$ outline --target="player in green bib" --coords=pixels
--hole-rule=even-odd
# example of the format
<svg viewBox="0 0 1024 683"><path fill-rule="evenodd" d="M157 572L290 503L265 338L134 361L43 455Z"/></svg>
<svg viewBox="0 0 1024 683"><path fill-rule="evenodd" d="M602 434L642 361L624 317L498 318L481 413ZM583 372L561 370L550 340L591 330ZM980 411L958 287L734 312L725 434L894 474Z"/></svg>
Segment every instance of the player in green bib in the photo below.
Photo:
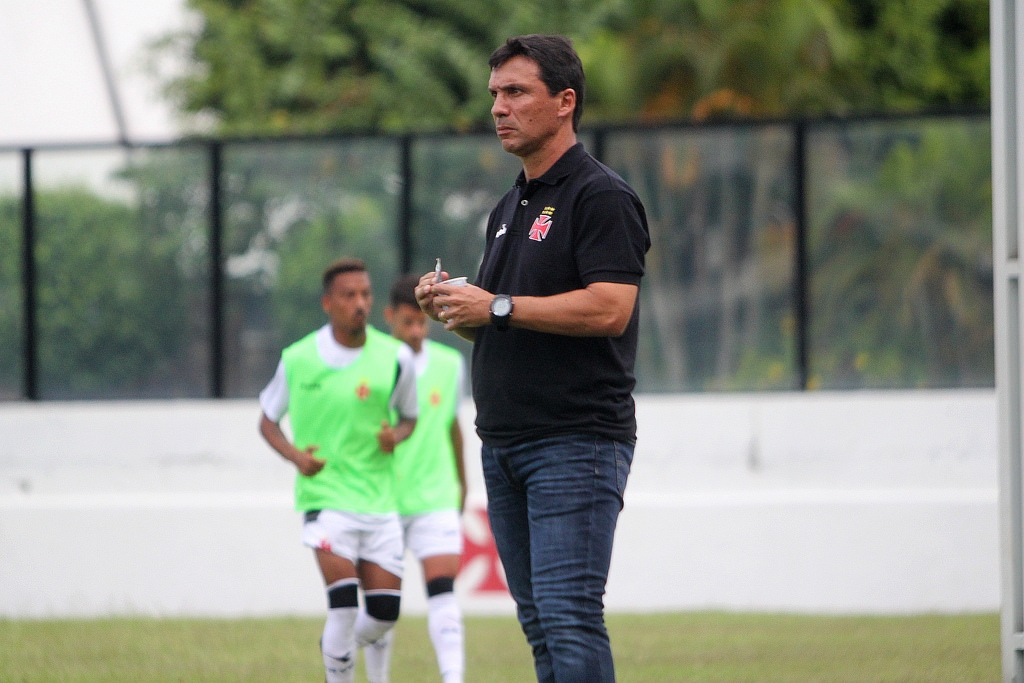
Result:
<svg viewBox="0 0 1024 683"><path fill-rule="evenodd" d="M260 395L262 436L277 452L296 466L295 505L305 516L301 541L313 549L326 585L329 608L321 643L327 683L352 683L358 647L365 648L369 683L388 683L386 637L399 615L404 548L394 480L393 461L396 447L413 433L419 411L413 353L408 346L368 325L372 301L370 279L363 261L345 258L329 267L323 275L322 306L330 322L285 349L273 378ZM291 439L280 424L286 414L290 421ZM362 587L364 598L361 608L358 588Z"/></svg>
<svg viewBox="0 0 1024 683"><path fill-rule="evenodd" d="M411 437L395 449L394 464L397 502L401 516L406 547L422 565L428 601L428 631L434 647L443 683L462 683L464 674L464 646L462 614L454 592L454 581L459 568L462 545L461 513L466 493L462 435L457 415L465 383L465 363L459 351L427 339L429 320L416 301L414 292L419 276L406 276L396 281L390 291L390 301L384 312L393 336L405 342L414 351L419 408L417 427Z"/></svg>

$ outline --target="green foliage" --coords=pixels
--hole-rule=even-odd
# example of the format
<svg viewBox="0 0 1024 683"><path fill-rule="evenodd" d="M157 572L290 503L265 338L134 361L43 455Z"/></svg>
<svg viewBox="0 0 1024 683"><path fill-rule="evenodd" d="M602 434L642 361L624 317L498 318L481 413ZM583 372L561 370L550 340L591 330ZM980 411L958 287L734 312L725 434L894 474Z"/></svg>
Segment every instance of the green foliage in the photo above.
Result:
<svg viewBox="0 0 1024 683"><path fill-rule="evenodd" d="M206 350L208 335L208 253L206 247L206 175L197 173L196 149L158 149L137 152L117 173L122 187L138 190L114 197L98 195L93 189L74 185L36 187L35 196L36 333L39 391L43 398L130 398L208 395L209 373ZM20 396L22 375L21 197L0 196L0 242L13 248L0 250L0 392Z"/></svg>
<svg viewBox="0 0 1024 683"><path fill-rule="evenodd" d="M21 263L22 245L20 233L22 206L20 198L0 196L0 243L6 246L0 250L0 398L15 398L20 396L22 367L21 361L23 328L22 323L23 300L21 286Z"/></svg>
<svg viewBox="0 0 1024 683"><path fill-rule="evenodd" d="M161 382L179 374L175 363L187 349L190 307L197 302L188 298L183 274L177 266L181 235L141 227L138 213L119 201L106 200L81 187L37 192L37 241L35 251L38 277L37 312L39 342L40 391L46 398L141 397L155 387L159 395L166 395L169 387Z"/></svg>
<svg viewBox="0 0 1024 683"><path fill-rule="evenodd" d="M853 57L837 74L837 82L853 111L910 111L933 106L966 105L985 106L989 99L989 3L985 0L935 0L927 3L914 0L848 0L836 3L845 24L851 27Z"/></svg>
<svg viewBox="0 0 1024 683"><path fill-rule="evenodd" d="M394 139L351 138L335 144L325 141L234 145L225 148L224 177L226 210L223 243L227 281L227 348L229 356L228 395L252 396L270 379L283 348L327 322L320 305L321 273L331 262L345 255L365 259L378 297L372 319L377 326L383 325L381 299L399 268L396 170L398 165L398 145Z"/></svg>
<svg viewBox="0 0 1024 683"><path fill-rule="evenodd" d="M844 134L826 141L844 161L825 156L811 172L823 191L811 199L812 350L814 385L833 388L989 386L993 371L990 147L987 127L948 120L901 130L864 128L859 135Z"/></svg>
<svg viewBox="0 0 1024 683"><path fill-rule="evenodd" d="M993 377L989 136L985 119L974 117L813 124L807 127L811 387L878 388L990 386ZM685 127L607 132L605 157L641 195L647 209L653 240L644 287L637 374L640 391L783 390L796 386L792 127L774 126ZM208 147L187 144L141 151L120 172L123 194L104 197L82 187L48 187L37 190L38 351L43 398L209 396L212 381ZM379 327L388 285L402 267L399 226L401 139L350 137L222 145L225 395L254 396L271 376L283 347L324 323L319 282L323 267L344 254L366 259L378 298L373 321ZM481 253L483 221L516 172L516 160L483 135L417 136L412 142L411 268L422 273L441 255L447 271L473 276ZM0 253L0 390L17 399L21 387L21 293L19 248ZM0 199L0 234L19 244L20 199Z"/></svg>
<svg viewBox="0 0 1024 683"><path fill-rule="evenodd" d="M639 193L647 210L652 245L646 264L637 366L638 387L643 391L783 390L795 387L792 257L795 234L791 161L794 143L791 130L780 126L722 128L713 132L694 127L662 130L656 135L626 133L608 138L607 159Z"/></svg>
<svg viewBox="0 0 1024 683"><path fill-rule="evenodd" d="M723 114L758 115L808 114L841 109L844 104L837 97L831 76L849 51L848 34L830 7L820 0L783 0L776 2L713 2L697 0L643 0L629 4L629 12L622 17L616 34L599 36L601 43L622 42L620 49L593 51L599 76L619 70L635 83L634 90L619 100L608 97L609 114L618 118L675 119L692 117L701 119ZM616 68L615 61L622 61L625 68ZM602 99L601 89L596 89L596 98Z"/></svg>
<svg viewBox="0 0 1024 683"><path fill-rule="evenodd" d="M935 106L984 106L989 98L988 5L984 0L775 0L577 0L555 3L525 0L189 0L202 21L196 31L166 38L159 46L183 53L193 67L168 84L168 93L184 112L208 115L222 134L319 132L349 130L396 131L463 130L490 126L487 57L507 36L536 32L566 34L574 40L588 75L586 123L732 116L786 116L912 110Z"/></svg>
<svg viewBox="0 0 1024 683"><path fill-rule="evenodd" d="M486 4L470 2L400 2L392 0L190 0L189 6L203 16L202 29L195 35L173 37L164 43L187 52L197 67L173 83L170 91L185 111L214 115L222 133L313 132L360 129L384 131L462 127L482 120L489 108L486 59L491 49L492 13Z"/></svg>
<svg viewBox="0 0 1024 683"><path fill-rule="evenodd" d="M434 258L441 256L445 270L455 275L475 276L483 251L485 222L498 200L508 191L521 167L517 159L503 152L490 135L464 135L454 138L438 138L418 140L413 150L414 206L413 211L414 269L425 272L433 267Z"/></svg>

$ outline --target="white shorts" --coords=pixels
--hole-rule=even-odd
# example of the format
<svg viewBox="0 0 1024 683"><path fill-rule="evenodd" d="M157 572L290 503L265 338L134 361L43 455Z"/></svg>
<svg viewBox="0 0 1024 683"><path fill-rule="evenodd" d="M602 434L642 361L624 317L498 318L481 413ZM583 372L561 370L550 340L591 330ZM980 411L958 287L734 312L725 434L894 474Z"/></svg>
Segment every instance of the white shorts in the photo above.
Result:
<svg viewBox="0 0 1024 683"><path fill-rule="evenodd" d="M462 531L459 512L455 510L445 510L401 517L406 546L418 560L439 555L461 555L463 547Z"/></svg>
<svg viewBox="0 0 1024 683"><path fill-rule="evenodd" d="M301 536L303 544L312 548L325 550L357 564L360 559L372 562L398 577L402 576L404 551L401 522L397 513L378 515L362 514L333 510L324 510L317 513L307 513Z"/></svg>

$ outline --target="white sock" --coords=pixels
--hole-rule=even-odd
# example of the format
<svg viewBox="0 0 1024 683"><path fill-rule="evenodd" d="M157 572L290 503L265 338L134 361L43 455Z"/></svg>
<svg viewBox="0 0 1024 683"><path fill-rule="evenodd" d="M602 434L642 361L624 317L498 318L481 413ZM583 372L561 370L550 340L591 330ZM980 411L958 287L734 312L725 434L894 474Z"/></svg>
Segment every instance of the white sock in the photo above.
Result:
<svg viewBox="0 0 1024 683"><path fill-rule="evenodd" d="M354 625L357 617L358 607L341 607L328 609L321 642L322 655L326 674L326 683L353 683L357 650Z"/></svg>
<svg viewBox="0 0 1024 683"><path fill-rule="evenodd" d="M465 664L463 626L462 614L454 592L445 592L428 598L428 630L435 650L440 671L444 683L462 683Z"/></svg>
<svg viewBox="0 0 1024 683"><path fill-rule="evenodd" d="M364 608L360 610L355 622L356 645L363 650L367 679L369 683L389 683L389 674L393 635L392 628L396 622L379 620L366 613Z"/></svg>

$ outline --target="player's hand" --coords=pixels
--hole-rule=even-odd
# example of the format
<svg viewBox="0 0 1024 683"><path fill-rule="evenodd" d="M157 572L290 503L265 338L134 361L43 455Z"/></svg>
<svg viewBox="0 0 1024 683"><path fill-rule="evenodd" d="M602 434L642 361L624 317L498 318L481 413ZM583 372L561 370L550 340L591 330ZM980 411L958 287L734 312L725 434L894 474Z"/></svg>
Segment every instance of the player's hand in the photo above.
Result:
<svg viewBox="0 0 1024 683"><path fill-rule="evenodd" d="M305 449L299 451L294 461L297 468L302 475L309 477L315 476L325 467L326 460L315 457L315 453L319 450L319 446L315 445L310 445Z"/></svg>
<svg viewBox="0 0 1024 683"><path fill-rule="evenodd" d="M396 446L399 442L398 436L392 426L386 421L382 421L381 429L377 436L378 444L381 451L388 454L393 453Z"/></svg>

